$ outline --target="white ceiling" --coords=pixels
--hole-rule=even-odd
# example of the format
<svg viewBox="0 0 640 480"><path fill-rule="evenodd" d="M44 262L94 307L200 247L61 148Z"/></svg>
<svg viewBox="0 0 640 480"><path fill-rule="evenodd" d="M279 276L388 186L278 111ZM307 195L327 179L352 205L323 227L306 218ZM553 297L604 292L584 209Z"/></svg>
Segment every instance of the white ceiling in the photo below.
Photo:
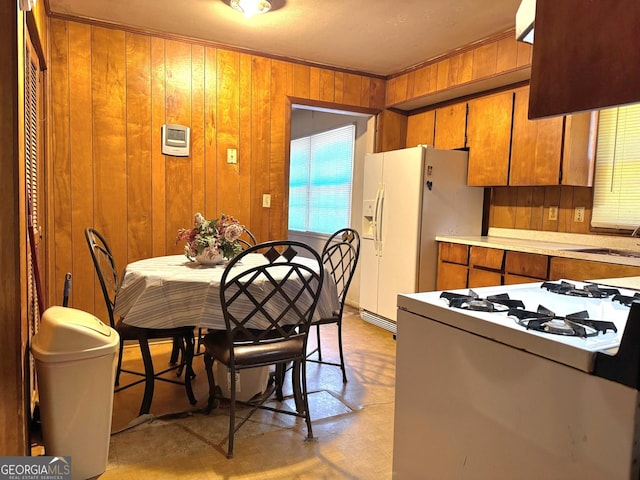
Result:
<svg viewBox="0 0 640 480"><path fill-rule="evenodd" d="M91 19L130 27L151 33L156 32L169 33L213 42L255 52L384 76L398 72L459 47L513 27L519 0L272 0L274 7L269 13L248 18L232 9L222 0L48 0L51 12L68 17Z"/></svg>

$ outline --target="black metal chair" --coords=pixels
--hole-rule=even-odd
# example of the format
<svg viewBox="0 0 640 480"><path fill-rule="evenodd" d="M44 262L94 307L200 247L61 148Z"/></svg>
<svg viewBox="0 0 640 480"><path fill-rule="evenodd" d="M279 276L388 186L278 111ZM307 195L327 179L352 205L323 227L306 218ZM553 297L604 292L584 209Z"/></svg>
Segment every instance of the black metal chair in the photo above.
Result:
<svg viewBox="0 0 640 480"><path fill-rule="evenodd" d="M116 320L114 315L115 297L120 280L113 255L104 237L96 230L88 227L84 232L103 295L109 317L110 326L116 330L120 336L120 347L115 384L117 392L141 383L145 381L145 388L142 402L139 411L139 415L149 413L153 396L155 380L184 385L190 404L195 405L196 401L191 384L191 380L195 375L192 368L192 363L194 348L194 338L193 327L182 327L167 329L142 328L126 324L124 319ZM149 345L150 339L171 339L181 347L181 362L155 373ZM138 341L144 366L144 372L122 369L123 344L128 340ZM124 386L119 386L121 372L143 377ZM184 382L161 376L176 369L179 375L184 371Z"/></svg>
<svg viewBox="0 0 640 480"><path fill-rule="evenodd" d="M350 228L346 228L336 231L327 241L323 249L322 256L323 264L332 277L337 287L339 303L339 308L332 316L314 321L312 325L316 325L317 337L317 347L309 353L308 357L318 352L318 359L308 358L308 361L341 367L344 384L347 381L343 350L342 329L342 319L346 296L358 262L360 249L360 239L357 231ZM338 340L340 363L322 360L320 326L336 323L338 331Z"/></svg>
<svg viewBox="0 0 640 480"><path fill-rule="evenodd" d="M304 418L307 426L307 439L313 439L312 429L307 397L306 372L306 346L312 319L321 290L324 274L319 254L303 243L291 241L271 241L251 247L229 262L221 278L220 295L226 330L209 332L204 339L205 351L204 360L209 382L209 397L206 412L218 406L217 390L213 370L213 361L217 361L229 369L230 403L230 419L227 457L233 458L234 434L259 408ZM236 425L236 373L243 369L274 365L278 373L274 375L266 392L251 404L253 408L247 416ZM281 380L284 374L284 365L293 361L292 380L296 411L265 404L274 391L279 391L278 398L281 402ZM264 263L246 268L235 268L246 256L255 253L263 254Z"/></svg>

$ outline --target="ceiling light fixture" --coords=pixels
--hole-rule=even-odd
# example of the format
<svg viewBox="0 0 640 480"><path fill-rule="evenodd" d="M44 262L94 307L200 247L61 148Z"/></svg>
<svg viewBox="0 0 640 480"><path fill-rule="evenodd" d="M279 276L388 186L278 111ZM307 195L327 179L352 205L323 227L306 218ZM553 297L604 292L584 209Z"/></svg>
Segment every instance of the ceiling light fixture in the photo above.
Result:
<svg viewBox="0 0 640 480"><path fill-rule="evenodd" d="M242 13L247 17L268 12L271 8L271 3L267 0L230 0L229 4L233 8L238 11Z"/></svg>

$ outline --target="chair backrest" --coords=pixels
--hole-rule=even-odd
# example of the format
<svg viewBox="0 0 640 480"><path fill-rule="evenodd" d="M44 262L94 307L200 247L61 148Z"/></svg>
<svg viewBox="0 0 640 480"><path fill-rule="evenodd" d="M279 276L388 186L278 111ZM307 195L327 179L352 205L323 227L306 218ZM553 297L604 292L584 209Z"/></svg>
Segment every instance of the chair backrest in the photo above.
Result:
<svg viewBox="0 0 640 480"><path fill-rule="evenodd" d="M340 314L342 313L348 289L352 280L357 264L359 258L360 248L360 237L356 230L349 228L345 228L337 231L327 240L323 249L322 256L322 261L325 266L332 277L336 285L340 302Z"/></svg>
<svg viewBox="0 0 640 480"><path fill-rule="evenodd" d="M252 233L252 232L245 228L243 233L242 236L237 240L241 243L243 250L245 250L250 247L255 245L258 243L256 238Z"/></svg>
<svg viewBox="0 0 640 480"><path fill-rule="evenodd" d="M119 280L118 273L113 255L104 237L96 230L88 227L85 231L85 236L94 266L101 288L109 316L110 326L115 329L115 319L114 315L115 297L119 284Z"/></svg>
<svg viewBox="0 0 640 480"><path fill-rule="evenodd" d="M273 344L294 339L300 342L300 355L304 356L307 336L323 283L324 271L319 254L310 247L302 243L293 241L272 241L252 246L228 262L221 279L220 299L230 345L266 343Z"/></svg>

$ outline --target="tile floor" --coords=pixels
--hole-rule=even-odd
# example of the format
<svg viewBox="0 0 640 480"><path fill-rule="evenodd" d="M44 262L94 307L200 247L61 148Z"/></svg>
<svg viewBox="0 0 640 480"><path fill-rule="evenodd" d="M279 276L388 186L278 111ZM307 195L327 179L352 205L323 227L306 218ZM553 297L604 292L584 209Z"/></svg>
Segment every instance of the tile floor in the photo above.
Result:
<svg viewBox="0 0 640 480"><path fill-rule="evenodd" d="M395 344L391 333L362 321L352 309L345 315L343 326L348 382L343 385L339 367L308 363L309 398L315 441L305 443L306 427L302 419L260 410L236 433L234 459L226 459L228 419L228 405L225 401L207 417L200 411L206 404L208 386L200 355L195 360L196 376L194 389L198 402L194 407L189 404L183 387L157 381L150 418L135 426L143 386L138 386L115 394L108 468L99 480L160 479L386 479L391 478L392 459L395 363ZM326 358L337 358L336 328L323 326L323 353ZM170 344L153 346L161 362L169 360ZM126 351L125 362L130 367L139 362L136 348L131 348ZM290 386L285 384L285 394L290 393ZM315 333L309 341L315 345Z"/></svg>

